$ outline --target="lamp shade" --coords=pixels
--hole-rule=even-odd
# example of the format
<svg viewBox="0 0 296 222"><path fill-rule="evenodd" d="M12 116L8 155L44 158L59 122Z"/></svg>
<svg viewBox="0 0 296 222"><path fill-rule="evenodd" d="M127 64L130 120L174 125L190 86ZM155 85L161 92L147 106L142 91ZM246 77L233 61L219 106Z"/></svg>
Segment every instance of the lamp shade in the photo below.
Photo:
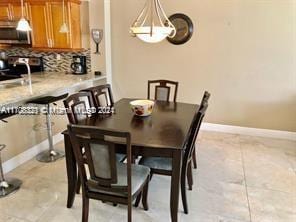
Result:
<svg viewBox="0 0 296 222"><path fill-rule="evenodd" d="M140 27L133 27L131 28L131 32L134 34L141 40L148 43L157 43L162 41L174 31L175 30L171 27L156 26L152 27L152 32L150 26L144 26Z"/></svg>
<svg viewBox="0 0 296 222"><path fill-rule="evenodd" d="M66 23L63 23L59 31L61 33L68 33L69 31L68 27Z"/></svg>
<svg viewBox="0 0 296 222"><path fill-rule="evenodd" d="M21 18L19 21L16 29L19 31L30 31L32 30L28 22L25 18Z"/></svg>

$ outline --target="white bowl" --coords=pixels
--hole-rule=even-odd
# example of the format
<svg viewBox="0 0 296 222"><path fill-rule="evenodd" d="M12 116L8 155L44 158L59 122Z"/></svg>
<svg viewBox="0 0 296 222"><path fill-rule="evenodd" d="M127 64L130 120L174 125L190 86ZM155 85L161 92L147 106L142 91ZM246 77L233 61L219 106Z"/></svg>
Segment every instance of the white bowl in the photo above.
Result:
<svg viewBox="0 0 296 222"><path fill-rule="evenodd" d="M135 101L131 101L130 104L132 108L133 113L138 116L148 116L152 114L153 109L154 105L154 101L148 100L133 100Z"/></svg>

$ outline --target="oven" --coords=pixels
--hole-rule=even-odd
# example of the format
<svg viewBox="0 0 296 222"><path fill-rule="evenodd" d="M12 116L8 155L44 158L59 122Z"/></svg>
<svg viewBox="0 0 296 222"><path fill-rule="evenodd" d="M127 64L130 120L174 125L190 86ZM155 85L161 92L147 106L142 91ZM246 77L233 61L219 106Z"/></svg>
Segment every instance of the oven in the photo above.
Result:
<svg viewBox="0 0 296 222"><path fill-rule="evenodd" d="M0 21L0 44L15 44L30 45L31 43L31 39L30 32L24 31L20 31L16 30L16 29L18 22L19 21Z"/></svg>

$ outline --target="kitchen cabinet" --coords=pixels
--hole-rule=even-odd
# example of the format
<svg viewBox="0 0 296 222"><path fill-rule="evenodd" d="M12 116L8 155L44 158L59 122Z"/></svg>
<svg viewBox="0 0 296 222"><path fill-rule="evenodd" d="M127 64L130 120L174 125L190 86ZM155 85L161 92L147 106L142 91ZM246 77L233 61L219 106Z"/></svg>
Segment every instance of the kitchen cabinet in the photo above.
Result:
<svg viewBox="0 0 296 222"><path fill-rule="evenodd" d="M11 18L10 12L9 3L0 3L0 20L10 20Z"/></svg>
<svg viewBox="0 0 296 222"><path fill-rule="evenodd" d="M51 2L53 3L49 3L49 7L48 10L49 14L50 28L51 32L50 33L50 37L53 49L54 48L71 48L70 37L71 30L69 33L61 33L59 32L62 24L63 24L63 13L62 2ZM68 14L67 6L65 6L65 21L69 29L69 23Z"/></svg>
<svg viewBox="0 0 296 222"><path fill-rule="evenodd" d="M70 38L72 46L72 47L77 48L81 48L81 30L80 11L80 5L79 5L75 3L72 2L68 3L68 8L69 8L71 13L69 14L70 28L71 29Z"/></svg>
<svg viewBox="0 0 296 222"><path fill-rule="evenodd" d="M69 33L59 33L60 28L63 23L63 6L62 1L54 0L49 1L37 1L32 2L28 1L28 6L30 13L30 21L32 25L32 47L42 48L65 49L81 49L81 40L80 7L80 1L75 0L65 0L65 21L69 29Z"/></svg>
<svg viewBox="0 0 296 222"><path fill-rule="evenodd" d="M19 3L14 2L12 3L11 3L9 8L12 21L13 20L19 20L22 16L22 11L21 4ZM28 17L27 15L28 13L27 8L27 4L25 2L24 7L24 16L27 20Z"/></svg>
<svg viewBox="0 0 296 222"><path fill-rule="evenodd" d="M0 3L0 20L18 20L20 19L22 15L22 11L20 1L7 1L7 3L6 4L5 1L2 3ZM24 6L24 17L27 17L27 8L25 3Z"/></svg>
<svg viewBox="0 0 296 222"><path fill-rule="evenodd" d="M32 29L31 35L32 39L32 47L47 50L61 49L62 50L72 50L81 49L81 35L80 12L80 0L65 0L65 21L69 29L69 33L59 33L60 28L63 23L63 0L24 0L24 16L28 19ZM20 1L18 0L1 0L0 7L0 20L19 20L22 16Z"/></svg>
<svg viewBox="0 0 296 222"><path fill-rule="evenodd" d="M32 32L31 30L32 43L32 47L42 48L46 48L51 47L51 44L49 34L49 26L48 22L49 20L47 12L47 3L45 2L30 2L29 4L28 2L29 19L31 24Z"/></svg>

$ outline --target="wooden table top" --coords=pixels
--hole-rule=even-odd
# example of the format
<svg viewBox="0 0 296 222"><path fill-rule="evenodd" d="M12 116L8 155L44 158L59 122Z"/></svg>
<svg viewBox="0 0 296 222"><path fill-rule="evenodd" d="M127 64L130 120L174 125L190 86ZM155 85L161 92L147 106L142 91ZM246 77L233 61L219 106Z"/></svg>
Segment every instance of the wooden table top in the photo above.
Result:
<svg viewBox="0 0 296 222"><path fill-rule="evenodd" d="M134 99L122 99L115 103L115 113L102 118L98 118L94 117L89 120L86 125L96 126L107 129L114 129L123 131L127 131L131 133L132 145L160 148L182 149L194 115L198 107L198 105L183 103L166 102L156 101L152 115L147 117L142 117L134 116L129 103Z"/></svg>

